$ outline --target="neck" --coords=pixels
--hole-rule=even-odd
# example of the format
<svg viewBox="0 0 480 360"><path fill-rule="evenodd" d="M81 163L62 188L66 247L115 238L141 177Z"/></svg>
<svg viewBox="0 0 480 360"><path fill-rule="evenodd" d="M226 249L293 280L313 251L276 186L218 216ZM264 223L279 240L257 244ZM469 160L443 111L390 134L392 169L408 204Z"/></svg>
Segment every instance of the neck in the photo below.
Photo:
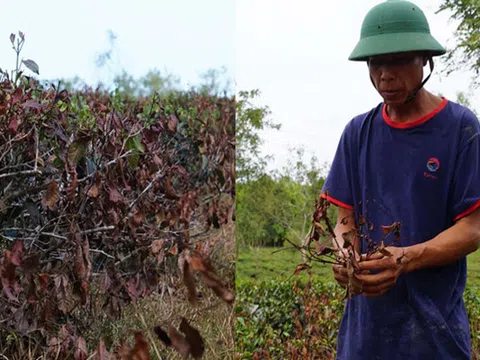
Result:
<svg viewBox="0 0 480 360"><path fill-rule="evenodd" d="M437 108L441 103L442 99L430 93L423 88L418 91L415 97L412 101L406 104L387 104L386 109L388 115L391 120L396 122L403 123L409 122L421 117L422 116L427 114Z"/></svg>

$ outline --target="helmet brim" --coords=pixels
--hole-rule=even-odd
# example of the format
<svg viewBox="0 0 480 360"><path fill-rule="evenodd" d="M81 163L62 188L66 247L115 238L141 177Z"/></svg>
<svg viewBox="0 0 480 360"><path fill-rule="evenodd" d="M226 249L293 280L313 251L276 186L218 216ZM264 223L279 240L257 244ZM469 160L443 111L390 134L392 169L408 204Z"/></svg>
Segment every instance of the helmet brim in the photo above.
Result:
<svg viewBox="0 0 480 360"><path fill-rule="evenodd" d="M427 52L432 56L439 56L445 54L446 52L445 48L434 38L430 34L417 32L411 32L409 33L388 33L362 38L352 52L348 59L352 61L367 61L369 57L396 53L420 51Z"/></svg>

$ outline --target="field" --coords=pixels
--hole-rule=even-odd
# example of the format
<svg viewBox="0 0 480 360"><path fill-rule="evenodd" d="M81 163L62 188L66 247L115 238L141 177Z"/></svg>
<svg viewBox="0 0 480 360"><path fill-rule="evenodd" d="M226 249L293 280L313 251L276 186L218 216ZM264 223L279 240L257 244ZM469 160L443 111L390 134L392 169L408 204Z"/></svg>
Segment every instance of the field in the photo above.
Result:
<svg viewBox="0 0 480 360"><path fill-rule="evenodd" d="M311 276L305 272L298 276L292 276L296 266L302 262L298 251L290 249L258 248L242 248L237 253L236 278L237 297L236 308L236 327L235 342L237 359L296 359L300 360L321 359L334 359L335 353L337 332L344 305L344 291L334 281L330 265L326 264L315 264L311 270ZM480 250L468 257L468 272L467 287L464 297L470 320L473 360L479 360L480 345Z"/></svg>
<svg viewBox="0 0 480 360"><path fill-rule="evenodd" d="M275 248L251 248L240 248L237 254L236 276L237 282L250 281L287 280L293 274L296 265L301 263L301 257L299 251L294 249L284 248L280 251ZM480 287L480 251L470 254L467 258L467 264L468 271L467 286L476 286ZM315 264L311 271L320 280L329 282L334 281L330 265L326 264ZM304 275L299 278L305 278Z"/></svg>

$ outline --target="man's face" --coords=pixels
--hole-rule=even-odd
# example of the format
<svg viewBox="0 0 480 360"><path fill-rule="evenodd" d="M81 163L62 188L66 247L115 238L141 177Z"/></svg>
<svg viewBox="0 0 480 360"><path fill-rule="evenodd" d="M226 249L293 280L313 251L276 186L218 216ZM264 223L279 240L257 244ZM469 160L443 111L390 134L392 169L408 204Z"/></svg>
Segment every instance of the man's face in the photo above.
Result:
<svg viewBox="0 0 480 360"><path fill-rule="evenodd" d="M387 104L403 104L412 90L420 84L423 78L423 66L425 66L428 60L426 56L418 53L411 52L409 53L402 53L385 55L370 57L368 61L369 72L377 90Z"/></svg>

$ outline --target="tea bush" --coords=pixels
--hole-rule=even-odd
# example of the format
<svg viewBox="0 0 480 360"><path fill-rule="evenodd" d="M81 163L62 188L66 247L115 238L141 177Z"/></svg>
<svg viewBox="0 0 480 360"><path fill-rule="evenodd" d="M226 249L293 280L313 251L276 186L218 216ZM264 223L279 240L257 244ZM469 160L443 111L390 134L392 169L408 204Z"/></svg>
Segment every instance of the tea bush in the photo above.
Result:
<svg viewBox="0 0 480 360"><path fill-rule="evenodd" d="M254 283L249 281L241 281L237 283L236 313L236 330L235 339L237 359L335 359L337 334L344 306L344 291L337 284L317 280L297 282L293 280L283 281L276 281L272 280ZM476 287L468 287L465 292L464 297L470 321L473 360L478 360L480 351L480 289Z"/></svg>

